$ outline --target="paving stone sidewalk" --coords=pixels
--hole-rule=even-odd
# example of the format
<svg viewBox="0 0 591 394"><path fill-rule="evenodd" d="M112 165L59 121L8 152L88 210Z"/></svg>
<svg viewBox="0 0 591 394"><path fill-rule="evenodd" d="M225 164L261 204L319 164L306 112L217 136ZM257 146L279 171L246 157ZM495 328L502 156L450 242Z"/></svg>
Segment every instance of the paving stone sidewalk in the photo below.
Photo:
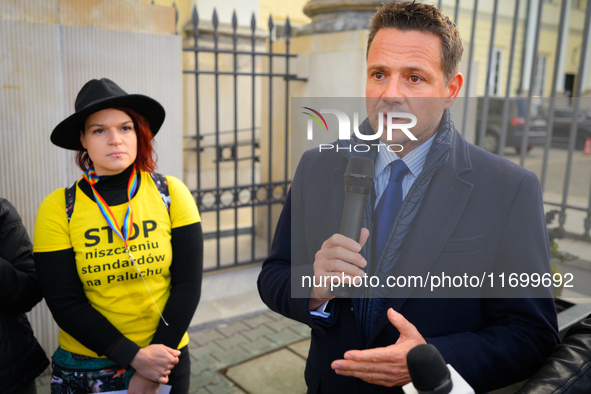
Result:
<svg viewBox="0 0 591 394"><path fill-rule="evenodd" d="M310 327L286 318L276 313L268 311L257 315L207 329L193 331L189 328L191 364L191 380L190 393L201 394L222 394L245 393L249 394L278 393L305 393L306 389L303 374L303 370L309 347ZM37 379L37 394L50 394L50 375L46 375Z"/></svg>

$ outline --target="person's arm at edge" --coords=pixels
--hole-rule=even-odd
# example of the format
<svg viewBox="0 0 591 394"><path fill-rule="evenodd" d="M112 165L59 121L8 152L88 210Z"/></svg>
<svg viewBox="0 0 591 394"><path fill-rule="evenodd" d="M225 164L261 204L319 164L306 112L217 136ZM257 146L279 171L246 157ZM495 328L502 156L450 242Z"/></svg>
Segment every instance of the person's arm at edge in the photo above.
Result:
<svg viewBox="0 0 591 394"><path fill-rule="evenodd" d="M35 272L32 249L32 244L16 208L8 201L0 198L0 204L4 205L6 211L0 215L0 309L16 313L24 313L29 311L42 299L42 295Z"/></svg>
<svg viewBox="0 0 591 394"><path fill-rule="evenodd" d="M591 370L586 367L590 363L591 349L591 314L587 318L573 325L568 331L560 344L555 348L553 352L544 362L544 366L523 385L516 394L533 394L538 393L543 390L549 393L568 392L573 391L583 392L591 386Z"/></svg>

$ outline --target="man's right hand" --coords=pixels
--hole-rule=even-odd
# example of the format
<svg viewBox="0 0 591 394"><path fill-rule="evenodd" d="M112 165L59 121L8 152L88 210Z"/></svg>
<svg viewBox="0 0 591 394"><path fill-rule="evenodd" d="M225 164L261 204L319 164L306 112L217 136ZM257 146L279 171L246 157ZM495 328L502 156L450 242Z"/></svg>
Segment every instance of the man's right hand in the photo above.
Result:
<svg viewBox="0 0 591 394"><path fill-rule="evenodd" d="M168 382L168 376L171 372L172 368L179 362L180 351L160 344L153 344L139 350L136 355L130 364L139 374L145 378L158 383L165 384Z"/></svg>
<svg viewBox="0 0 591 394"><path fill-rule="evenodd" d="M355 277L361 277L365 274L362 268L366 267L367 262L359 253L369 237L369 232L367 228L362 228L359 243L340 234L335 234L323 243L322 248L315 254L314 268L315 284L325 283L325 277L337 276L341 280L343 274L347 277L351 277L352 284ZM331 279L326 279L326 286L318 287L312 287L309 304L310 310L316 310L321 304L335 297L330 292Z"/></svg>

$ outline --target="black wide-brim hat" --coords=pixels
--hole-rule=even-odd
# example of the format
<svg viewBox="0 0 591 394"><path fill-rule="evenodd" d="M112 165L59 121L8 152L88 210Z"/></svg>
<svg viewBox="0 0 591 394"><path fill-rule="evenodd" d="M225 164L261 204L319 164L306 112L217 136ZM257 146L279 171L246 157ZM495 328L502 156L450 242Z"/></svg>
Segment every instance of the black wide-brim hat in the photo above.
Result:
<svg viewBox="0 0 591 394"><path fill-rule="evenodd" d="M96 112L109 108L124 107L132 109L141 115L148 121L151 132L155 136L159 130L165 118L165 111L161 104L148 96L137 94L128 94L112 81L106 78L98 80L94 79L86 83L77 95L75 103L75 113L64 120L55 127L51 135L51 143L66 149L77 150L80 144L80 132L83 128L87 117Z"/></svg>

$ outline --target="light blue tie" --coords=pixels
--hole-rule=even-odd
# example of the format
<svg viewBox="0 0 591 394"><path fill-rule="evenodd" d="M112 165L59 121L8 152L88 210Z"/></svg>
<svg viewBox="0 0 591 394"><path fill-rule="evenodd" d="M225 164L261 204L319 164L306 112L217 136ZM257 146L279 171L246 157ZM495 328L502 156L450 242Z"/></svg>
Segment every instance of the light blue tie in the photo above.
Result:
<svg viewBox="0 0 591 394"><path fill-rule="evenodd" d="M406 164L402 160L398 159L390 163L391 171L389 183L384 191L378 204L373 214L373 231L374 261L378 260L382 252L390 233L397 214L403 201L402 196L402 181L404 177L409 170Z"/></svg>

